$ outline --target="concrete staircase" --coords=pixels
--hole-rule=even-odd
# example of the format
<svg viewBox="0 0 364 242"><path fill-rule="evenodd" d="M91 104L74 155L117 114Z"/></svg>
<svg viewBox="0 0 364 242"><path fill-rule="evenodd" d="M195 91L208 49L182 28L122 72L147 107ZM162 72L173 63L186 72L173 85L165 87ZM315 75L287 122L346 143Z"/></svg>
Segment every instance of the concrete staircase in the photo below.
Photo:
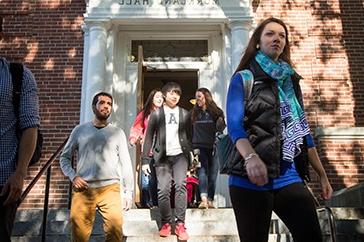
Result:
<svg viewBox="0 0 364 242"><path fill-rule="evenodd" d="M206 210L194 209L188 209L186 216L186 227L190 237L189 241L192 242L239 242L239 240L233 210L227 208L225 209L210 209ZM158 237L158 228L160 219L158 210L151 210L149 213L150 218L144 211L138 210L126 216L128 222L124 227L127 238L126 241L137 242L157 241L161 242L168 241L178 241L175 235L167 239ZM286 227L278 221L276 217L272 220L271 231L269 242L278 241L289 241L290 236ZM137 226L147 225L144 222L146 218L149 221L154 221L154 223L142 228ZM141 231L143 231L143 235L141 235Z"/></svg>
<svg viewBox="0 0 364 242"><path fill-rule="evenodd" d="M228 208L202 210L196 209L188 209L186 216L186 224L187 230L190 236L189 242L239 242L233 210ZM160 226L160 217L158 209L132 209L124 214L125 223L123 228L126 242L163 242L178 241L175 235L165 238L158 237L158 226ZM337 223L338 233L338 242L356 242L363 241L361 237L364 229L364 209L344 210L335 209L334 214L338 219ZM42 240L40 236L42 217L42 210L19 210L17 216L16 222L13 233L13 242L38 242ZM46 241L66 242L70 241L69 216L69 210L50 210L48 217L47 232ZM270 230L269 242L291 242L293 241L286 226L273 213ZM101 216L97 216L91 238L92 242L104 241ZM329 224L327 219L327 215L324 211L319 213L320 222L323 229L324 241L331 242Z"/></svg>

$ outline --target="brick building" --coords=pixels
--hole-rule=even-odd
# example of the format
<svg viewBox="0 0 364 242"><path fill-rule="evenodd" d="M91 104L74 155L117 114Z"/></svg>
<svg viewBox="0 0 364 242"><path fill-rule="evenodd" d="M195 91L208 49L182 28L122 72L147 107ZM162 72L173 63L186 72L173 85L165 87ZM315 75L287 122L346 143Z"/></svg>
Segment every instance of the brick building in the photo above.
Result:
<svg viewBox="0 0 364 242"><path fill-rule="evenodd" d="M362 79L364 75L364 4L362 0L345 1L341 0L322 1L244 0L105 0L101 1L61 0L32 1L28 0L5 0L0 2L0 54L11 60L25 62L35 75L39 89L42 122L41 127L45 135L44 155L41 165L54 153L76 124L89 120L93 116L90 107L91 98L97 90L111 91L115 97L115 113L111 119L128 133L144 93L170 79L182 83L185 95L184 105L188 107L188 98L192 97L197 86L209 87L221 108L225 106L225 98L229 79L249 38L249 33L260 20L270 16L282 18L289 26L293 60L297 71L304 77L303 84L306 110L312 130L317 137L317 143L322 161L335 190L354 185L364 181L363 147L364 143L364 86ZM68 200L68 183L55 161L52 172L50 207L66 207ZM43 201L45 179L41 179L23 204L23 208L40 207ZM145 67L138 70L138 45L143 45ZM30 168L29 180L40 170L40 165ZM318 181L313 175L312 185L317 192ZM225 184L222 177L219 184Z"/></svg>

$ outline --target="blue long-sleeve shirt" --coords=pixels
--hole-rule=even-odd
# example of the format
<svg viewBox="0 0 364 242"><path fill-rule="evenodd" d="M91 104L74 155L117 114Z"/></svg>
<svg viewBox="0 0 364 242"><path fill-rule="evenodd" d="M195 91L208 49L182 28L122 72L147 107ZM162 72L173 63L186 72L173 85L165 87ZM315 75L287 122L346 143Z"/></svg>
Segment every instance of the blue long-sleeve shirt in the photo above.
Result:
<svg viewBox="0 0 364 242"><path fill-rule="evenodd" d="M227 104L226 108L227 112L226 117L227 115L227 124L228 132L234 144L236 143L238 139L243 138L247 138L246 130L244 128L243 123L245 112L244 100L245 96L242 75L246 78L253 78L252 73L247 70L243 70L242 74L236 73L232 78L229 87L227 97ZM307 135L306 138L308 149L315 146L313 139L311 135Z"/></svg>

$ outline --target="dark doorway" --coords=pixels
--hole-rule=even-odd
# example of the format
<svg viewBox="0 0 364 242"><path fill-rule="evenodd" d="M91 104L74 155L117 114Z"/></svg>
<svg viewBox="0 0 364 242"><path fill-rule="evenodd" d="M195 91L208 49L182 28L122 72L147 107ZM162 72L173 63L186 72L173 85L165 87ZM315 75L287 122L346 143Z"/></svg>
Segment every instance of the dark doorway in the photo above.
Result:
<svg viewBox="0 0 364 242"><path fill-rule="evenodd" d="M163 85L170 81L178 83L182 89L182 95L180 101L178 105L188 110L190 110L193 106L189 101L195 97L195 92L198 87L198 70L192 69L186 69L164 70L148 70L144 72L143 99L143 103L145 102L151 90L157 88L161 89Z"/></svg>

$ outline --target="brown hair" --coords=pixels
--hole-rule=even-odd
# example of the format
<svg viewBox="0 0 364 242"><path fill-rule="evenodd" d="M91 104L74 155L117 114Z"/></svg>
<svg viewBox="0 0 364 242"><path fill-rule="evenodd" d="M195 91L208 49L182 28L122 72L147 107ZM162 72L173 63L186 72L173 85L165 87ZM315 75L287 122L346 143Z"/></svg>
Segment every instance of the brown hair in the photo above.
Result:
<svg viewBox="0 0 364 242"><path fill-rule="evenodd" d="M206 107L209 112L215 121L221 116L222 117L224 116L223 111L217 106L212 97L212 95L210 91L206 88L203 87L196 90L196 92L202 92L204 96L206 101ZM194 122L197 118L198 114L202 112L202 108L197 105L197 101L192 110L192 122Z"/></svg>
<svg viewBox="0 0 364 242"><path fill-rule="evenodd" d="M153 89L149 94L147 99L144 105L144 108L142 109L143 113L142 120L142 127L145 128L144 125L144 121L150 114L153 110L153 101L154 97L157 92L161 92L161 90L159 89Z"/></svg>
<svg viewBox="0 0 364 242"><path fill-rule="evenodd" d="M235 71L235 73L241 70L249 68L249 64L252 58L254 58L258 50L256 46L260 43L260 39L263 31L266 25L272 22L274 22L280 25L284 28L286 36L285 35L286 43L282 53L279 58L291 65L292 65L291 59L290 56L290 46L288 36L288 30L286 24L281 20L273 17L269 17L271 18L266 19L259 24L259 25L254 31L250 39L247 47L243 56L242 57L240 62L238 66Z"/></svg>

